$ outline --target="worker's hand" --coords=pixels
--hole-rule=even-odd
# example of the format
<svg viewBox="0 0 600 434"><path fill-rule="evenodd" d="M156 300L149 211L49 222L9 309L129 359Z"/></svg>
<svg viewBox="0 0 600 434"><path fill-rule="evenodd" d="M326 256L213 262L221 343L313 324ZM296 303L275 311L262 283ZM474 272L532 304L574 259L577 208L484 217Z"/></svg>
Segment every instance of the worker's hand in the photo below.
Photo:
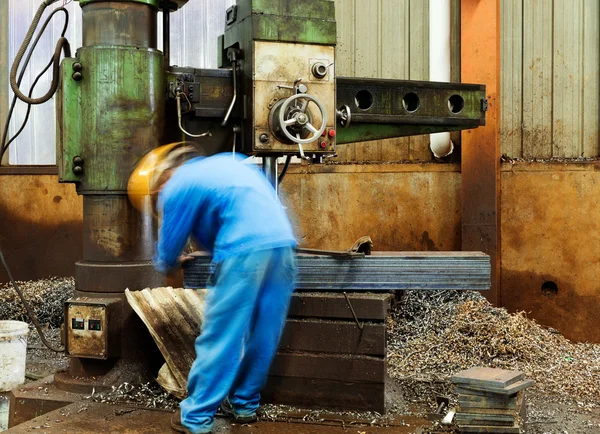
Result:
<svg viewBox="0 0 600 434"><path fill-rule="evenodd" d="M183 264L184 263L190 261L194 259L194 257L190 255L184 255L186 254L179 256L178 261L179 259L179 263Z"/></svg>

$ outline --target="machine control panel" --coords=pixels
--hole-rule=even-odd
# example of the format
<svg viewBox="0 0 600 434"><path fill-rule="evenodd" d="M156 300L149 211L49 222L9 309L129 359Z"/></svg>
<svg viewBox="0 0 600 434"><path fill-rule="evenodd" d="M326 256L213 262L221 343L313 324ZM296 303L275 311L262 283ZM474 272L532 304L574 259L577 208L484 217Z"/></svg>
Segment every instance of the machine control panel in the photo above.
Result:
<svg viewBox="0 0 600 434"><path fill-rule="evenodd" d="M65 303L66 345L66 351L68 355L75 357L102 359L118 356L118 340L107 333L109 321L117 321L118 299L102 299L98 300L83 298L69 300Z"/></svg>

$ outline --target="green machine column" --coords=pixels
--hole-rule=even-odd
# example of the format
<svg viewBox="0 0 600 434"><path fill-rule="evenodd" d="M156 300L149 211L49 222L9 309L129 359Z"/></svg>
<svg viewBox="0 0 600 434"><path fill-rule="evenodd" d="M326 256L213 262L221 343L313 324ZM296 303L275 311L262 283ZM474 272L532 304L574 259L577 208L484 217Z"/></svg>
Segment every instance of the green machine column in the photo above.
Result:
<svg viewBox="0 0 600 434"><path fill-rule="evenodd" d="M147 151L162 144L165 97L165 68L163 54L156 49L158 0L116 1L80 0L83 13L83 47L78 50L75 58L65 59L62 65L62 85L58 97L58 161L60 182L75 182L77 192L83 196L83 259L76 264L76 297L112 303L118 313L104 326L111 351L98 354L71 354L69 371L57 377L57 382L69 385L82 382L98 387L125 381L137 382L147 380L155 371L148 366L161 359L150 354L149 349L155 347L143 325L131 310L124 297L124 289L136 290L164 285L164 277L154 270L151 263L156 225L151 213L141 214L129 204L126 188L129 176L134 166Z"/></svg>

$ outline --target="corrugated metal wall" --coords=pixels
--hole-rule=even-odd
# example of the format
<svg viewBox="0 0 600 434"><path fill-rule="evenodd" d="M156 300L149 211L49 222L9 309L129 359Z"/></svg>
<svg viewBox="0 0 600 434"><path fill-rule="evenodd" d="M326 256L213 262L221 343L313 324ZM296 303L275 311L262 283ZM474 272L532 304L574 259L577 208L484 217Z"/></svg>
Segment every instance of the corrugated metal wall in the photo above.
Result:
<svg viewBox="0 0 600 434"><path fill-rule="evenodd" d="M596 0L502 0L501 5L501 151L511 157L534 158L567 157L594 157L600 154L598 134L599 130L600 52L600 2Z"/></svg>
<svg viewBox="0 0 600 434"><path fill-rule="evenodd" d="M336 0L336 17L338 28L338 43L336 55L336 72L338 76L346 76L424 80L429 78L429 0ZM393 161L430 159L427 136L412 138L406 138L345 145L338 147L339 161Z"/></svg>
<svg viewBox="0 0 600 434"><path fill-rule="evenodd" d="M338 40L337 75L422 80L427 80L429 76L429 0L335 0L338 25ZM194 0L172 15L171 63L181 66L216 67L216 39L224 28L224 11L236 0ZM35 107L30 123L11 151L9 160L13 164L53 164L55 160L54 130L54 103ZM339 161L427 161L431 159L428 136L371 142L364 144L339 146ZM12 62L33 15L42 0L10 0L10 22L9 61ZM59 26L58 19L52 32L41 41L39 49L33 58L31 71L38 71L47 58L56 39ZM67 7L72 11L69 36L73 50L81 44L81 15L78 3L72 2ZM24 114L25 106L21 103L15 119L11 125L11 135L15 132ZM459 48L458 25L456 20L454 27L454 47ZM23 86L25 90L33 78L33 72L27 72ZM41 89L47 89L49 77L37 85ZM460 0L452 0L454 10L456 14ZM453 55L455 60L459 60L459 50L455 49ZM455 68L454 75L456 78L459 70Z"/></svg>

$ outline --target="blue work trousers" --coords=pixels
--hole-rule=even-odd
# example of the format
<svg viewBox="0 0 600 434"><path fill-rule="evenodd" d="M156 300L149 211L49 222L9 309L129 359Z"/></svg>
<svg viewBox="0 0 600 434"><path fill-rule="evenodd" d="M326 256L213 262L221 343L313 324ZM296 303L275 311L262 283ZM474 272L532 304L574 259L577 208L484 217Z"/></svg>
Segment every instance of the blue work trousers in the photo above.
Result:
<svg viewBox="0 0 600 434"><path fill-rule="evenodd" d="M291 296L294 289L297 270L294 248L289 247L254 251L249 254L233 256L216 265L206 301L205 317L201 333L195 342L196 356L188 377L188 397L180 403L182 424L193 433L210 433L214 420L214 414L223 400L227 397L237 416L254 414L259 406L260 392L264 385L284 326Z"/></svg>

